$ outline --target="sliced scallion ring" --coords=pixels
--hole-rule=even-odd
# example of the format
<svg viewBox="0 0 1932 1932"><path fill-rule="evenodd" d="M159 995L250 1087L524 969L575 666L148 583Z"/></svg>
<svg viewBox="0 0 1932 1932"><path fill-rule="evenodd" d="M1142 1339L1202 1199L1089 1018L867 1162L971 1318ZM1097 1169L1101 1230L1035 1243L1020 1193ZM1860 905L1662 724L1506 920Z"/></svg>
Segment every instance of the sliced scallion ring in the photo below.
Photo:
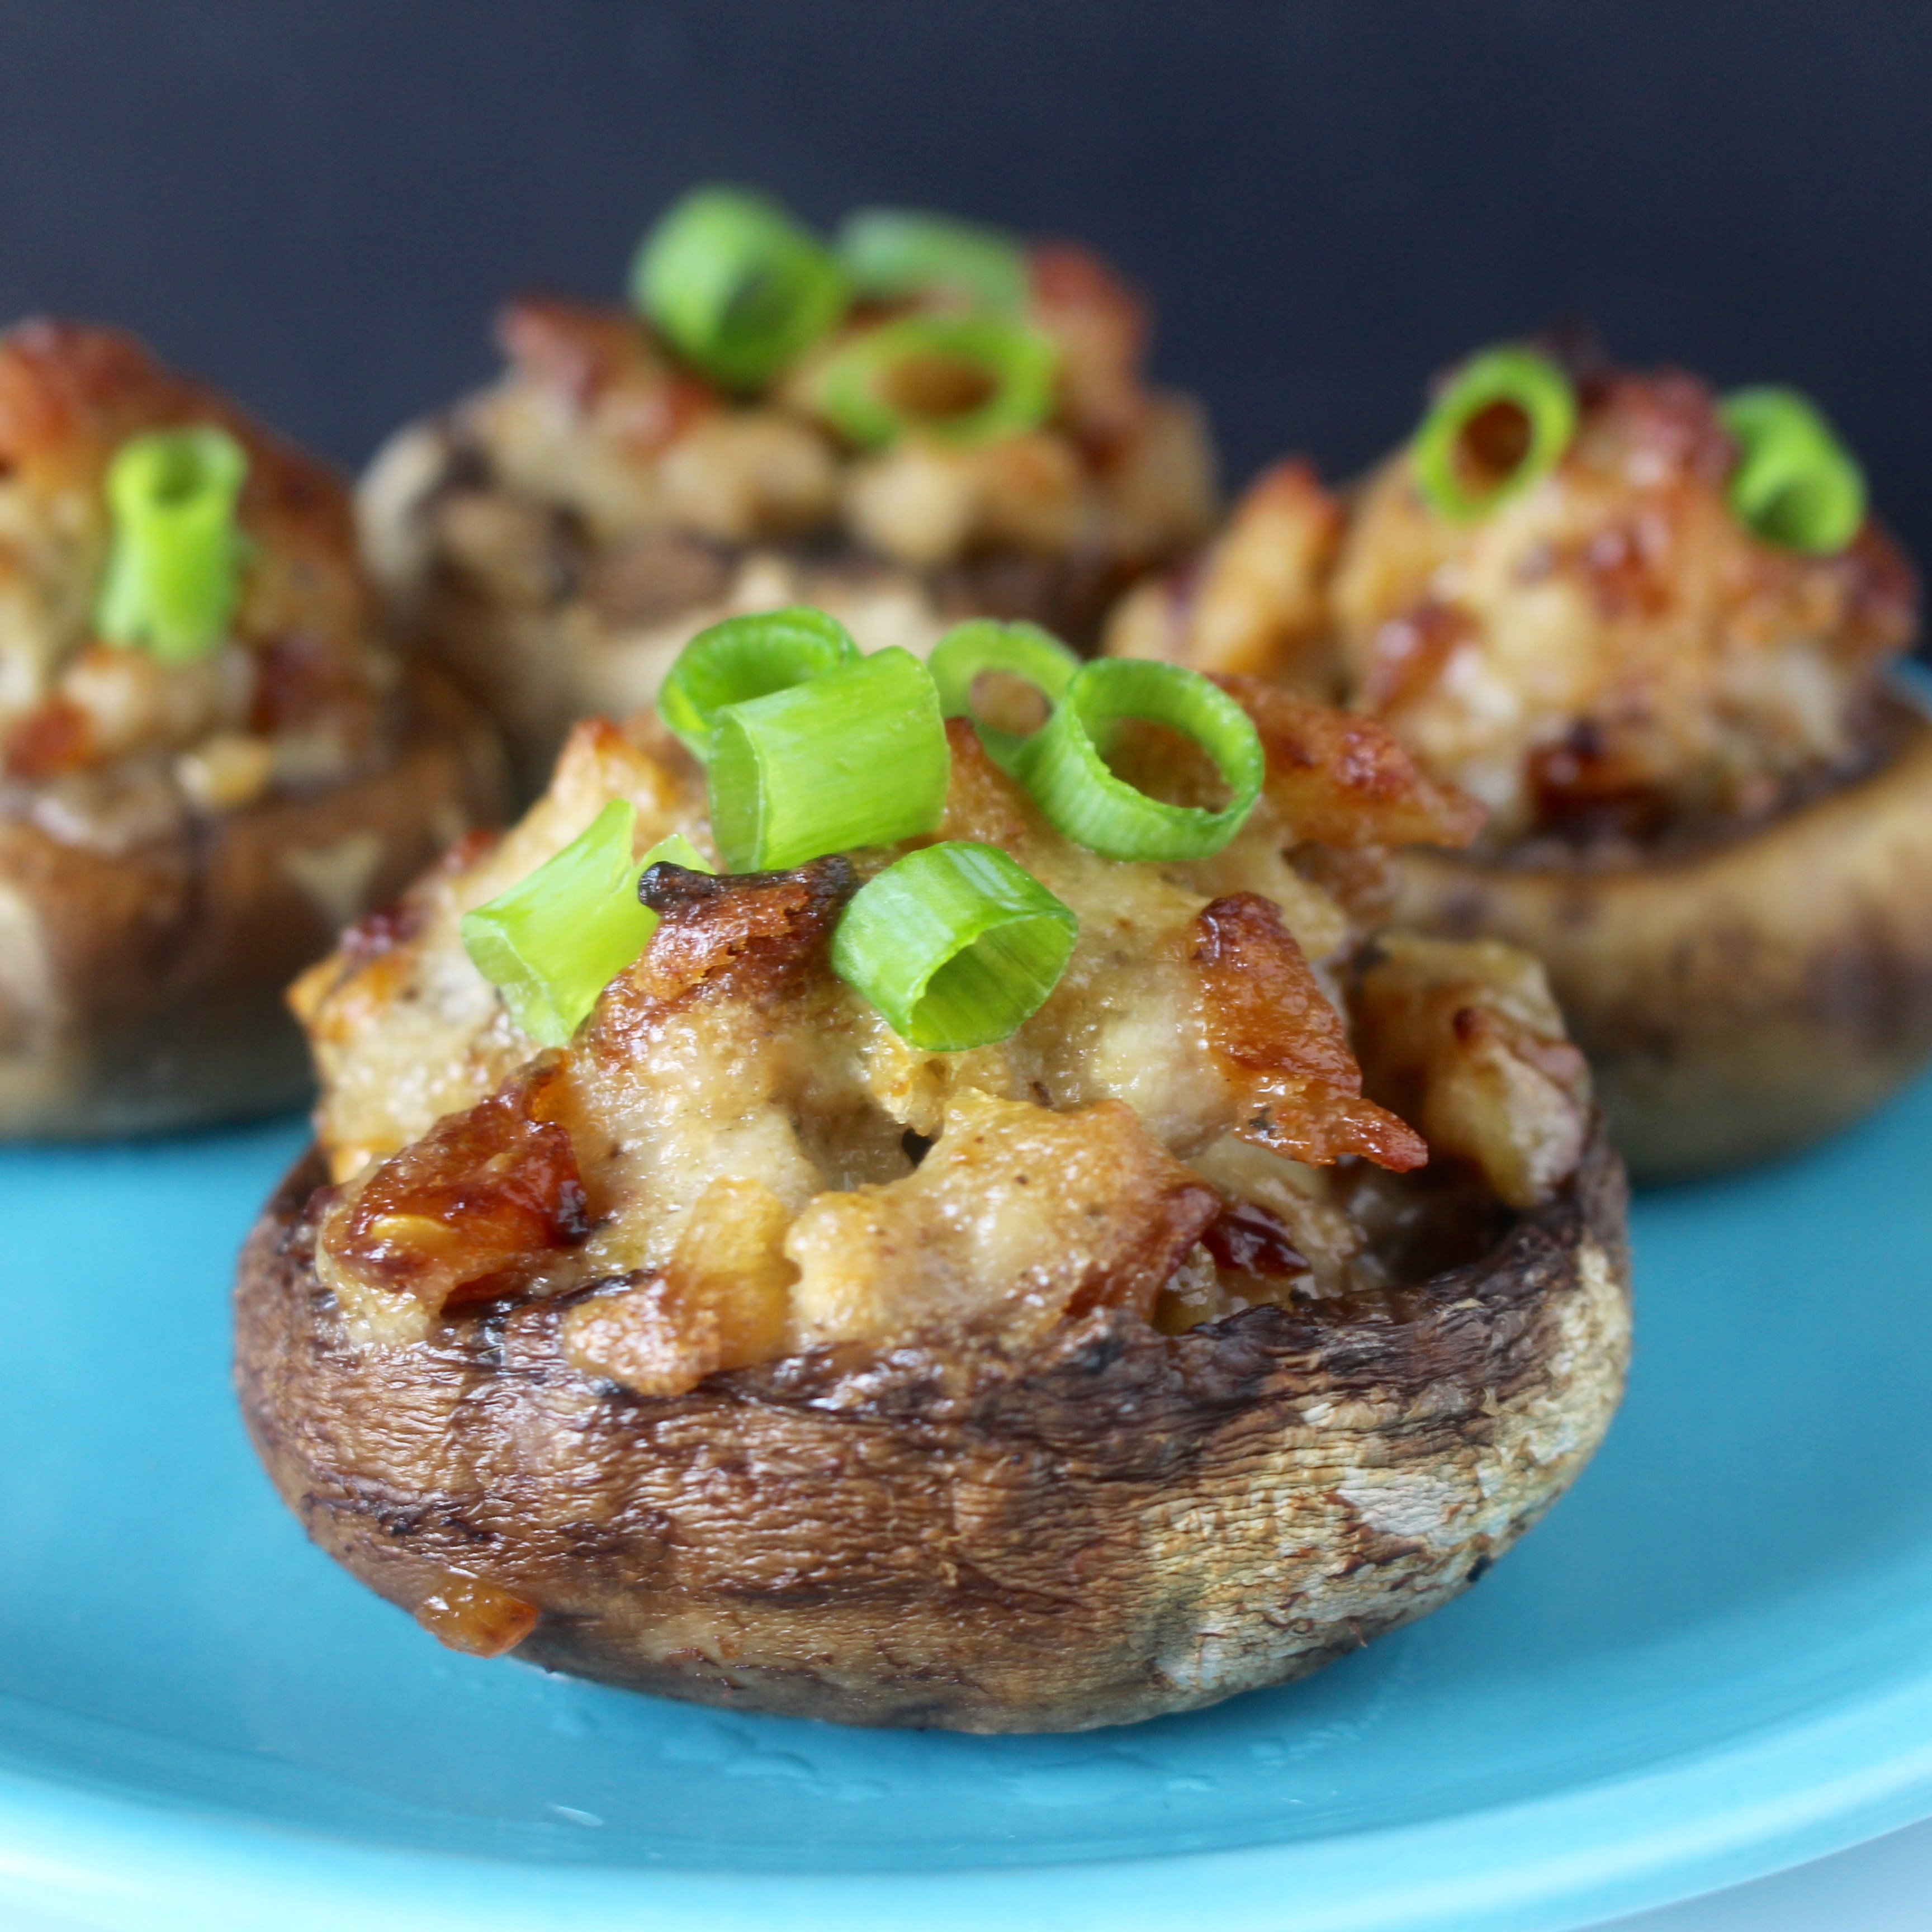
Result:
<svg viewBox="0 0 1932 1932"><path fill-rule="evenodd" d="M640 955L658 922L658 916L638 901L637 880L648 866L665 860L692 870L712 869L680 834L662 841L640 862L632 858L636 808L629 801L613 800L578 838L498 897L464 914L460 928L465 950L481 973L500 989L512 1019L529 1037L544 1046L561 1046L572 1036L609 982Z"/></svg>
<svg viewBox="0 0 1932 1932"><path fill-rule="evenodd" d="M933 830L944 810L951 764L937 692L926 668L908 651L894 646L822 674L806 682L724 708L716 718L708 777L712 832L728 868L735 872L791 868L833 852L892 842Z"/></svg>
<svg viewBox="0 0 1932 1932"><path fill-rule="evenodd" d="M1475 356L1450 379L1414 435L1410 452L1412 472L1424 496L1439 514L1456 522L1474 521L1529 488L1558 464L1574 435L1578 411L1574 388L1565 372L1546 356L1512 345L1492 349Z"/></svg>
<svg viewBox="0 0 1932 1932"><path fill-rule="evenodd" d="M845 274L830 250L778 204L761 195L722 186L694 190L669 209L645 238L634 264L630 282L633 301L676 350L702 372L728 388L750 390L766 382L836 326L850 298Z"/></svg>
<svg viewBox="0 0 1932 1932"><path fill-rule="evenodd" d="M982 675L991 672L1022 681L1038 690L1049 713L1081 666L1079 658L1052 634L1032 622L980 619L957 625L938 641L927 661L945 716L971 719L990 756L1004 769L1012 770L1018 753L1034 734L1001 728L982 719L974 705L975 685Z"/></svg>
<svg viewBox="0 0 1932 1932"><path fill-rule="evenodd" d="M1254 725L1239 704L1198 672L1157 661L1114 658L1083 664L1070 682L1051 720L1028 741L1018 760L1018 775L1046 817L1068 838L1108 859L1166 862L1204 856L1222 848L1237 832L1258 797L1265 773L1265 757ZM1230 798L1220 811L1171 803L1152 797L1109 770L1104 755L1118 727L1132 719L1162 726L1189 737L1211 758Z"/></svg>
<svg viewBox="0 0 1932 1932"><path fill-rule="evenodd" d="M980 308L1012 314L1025 307L1030 279L1024 250L1016 239L998 229L914 211L869 208L848 215L835 236L835 250L854 288L862 296L883 301L903 301L937 293L960 297Z"/></svg>
<svg viewBox="0 0 1932 1932"><path fill-rule="evenodd" d="M249 468L247 452L236 438L217 426L200 424L140 434L120 445L108 467L105 489L112 526L110 557L94 616L99 634L110 644L142 646L165 662L184 662L206 654L226 640L238 602L248 542L236 524L237 502Z"/></svg>
<svg viewBox="0 0 1932 1932"><path fill-rule="evenodd" d="M910 314L866 328L832 353L815 374L814 406L842 435L861 448L882 448L916 429L952 447L971 446L1034 428L1048 418L1054 406L1058 347L1045 333L1018 321L992 315Z"/></svg>
<svg viewBox="0 0 1932 1932"><path fill-rule="evenodd" d="M727 706L789 688L859 658L858 648L844 626L826 611L802 605L729 618L696 634L681 652L660 686L656 703L661 718L700 762L709 762L716 716Z"/></svg>
<svg viewBox="0 0 1932 1932"><path fill-rule="evenodd" d="M1722 399L1718 407L1726 428L1738 446L1739 457L1729 484L1729 500L1738 518L1761 540L1778 547L1815 555L1841 550L1856 536L1865 520L1867 495L1864 474L1821 412L1802 392L1784 386L1762 386L1736 391Z"/></svg>
<svg viewBox="0 0 1932 1932"><path fill-rule="evenodd" d="M980 843L945 842L910 853L867 883L849 903L833 938L830 961L838 975L877 1007L900 1036L923 1052L961 1052L1008 1039L1042 1004L1063 975L1078 937L1075 913L1001 849Z"/></svg>

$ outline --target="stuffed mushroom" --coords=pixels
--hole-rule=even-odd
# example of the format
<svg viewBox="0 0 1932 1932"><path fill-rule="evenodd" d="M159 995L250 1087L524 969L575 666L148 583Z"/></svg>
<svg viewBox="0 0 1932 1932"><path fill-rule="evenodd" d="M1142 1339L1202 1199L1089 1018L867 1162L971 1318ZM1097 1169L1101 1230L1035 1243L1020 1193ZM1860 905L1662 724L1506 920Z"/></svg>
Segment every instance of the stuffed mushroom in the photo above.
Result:
<svg viewBox="0 0 1932 1932"><path fill-rule="evenodd" d="M340 480L210 392L167 370L124 334L72 324L32 321L0 338L0 1138L136 1133L297 1105L310 1088L304 1044L282 1004L282 988L368 908L389 900L452 838L500 813L500 756L486 723L434 675L409 678L380 643L374 603L357 563L350 497Z"/></svg>
<svg viewBox="0 0 1932 1932"><path fill-rule="evenodd" d="M650 700L671 658L692 634L728 615L806 602L837 611L866 646L926 647L955 616L1027 617L1090 646L1106 610L1130 580L1199 540L1214 516L1214 458L1202 413L1189 398L1150 388L1141 373L1150 323L1145 304L1093 253L928 217L872 210L850 218L830 247L759 197L716 189L696 191L666 214L640 252L628 309L533 297L510 303L496 324L507 368L494 386L394 437L372 464L360 498L367 551L390 598L399 637L454 673L481 698L508 736L526 795L542 788L568 725L582 715L625 713Z"/></svg>
<svg viewBox="0 0 1932 1932"><path fill-rule="evenodd" d="M1175 672L1161 692L1088 664L1053 716L1118 725L1084 784L934 704L913 660L892 650L712 716L709 776L655 722L575 727L546 793L506 838L470 842L296 988L324 1082L316 1139L250 1238L238 1290L238 1386L266 1466L318 1543L446 1643L682 1698L856 1723L994 1731L1073 1730L1150 1718L1303 1674L1448 1601L1538 1520L1592 1454L1622 1394L1630 1326L1622 1181L1540 967L1516 949L1384 932L1389 847L1469 836L1474 808L1423 776L1382 729L1258 683ZM890 711L897 770L812 829L826 776L791 802L772 761L816 730L872 730ZM731 734L770 754L748 805Z"/></svg>
<svg viewBox="0 0 1932 1932"><path fill-rule="evenodd" d="M1468 852L1411 855L1400 911L1406 924L1443 935L1496 935L1537 952L1592 1064L1613 1134L1639 1178L1666 1178L1744 1163L1803 1144L1871 1107L1932 1054L1932 736L1922 700L1891 668L1916 635L1916 586L1908 564L1866 509L1862 476L1816 410L1792 391L1760 388L1720 397L1688 374L1628 373L1573 345L1489 351L1450 376L1414 441L1337 502L1304 464L1285 464L1253 488L1214 548L1186 572L1131 596L1113 620L1110 649L1268 676L1346 702L1384 721L1433 777L1462 786L1490 808L1485 832Z"/></svg>

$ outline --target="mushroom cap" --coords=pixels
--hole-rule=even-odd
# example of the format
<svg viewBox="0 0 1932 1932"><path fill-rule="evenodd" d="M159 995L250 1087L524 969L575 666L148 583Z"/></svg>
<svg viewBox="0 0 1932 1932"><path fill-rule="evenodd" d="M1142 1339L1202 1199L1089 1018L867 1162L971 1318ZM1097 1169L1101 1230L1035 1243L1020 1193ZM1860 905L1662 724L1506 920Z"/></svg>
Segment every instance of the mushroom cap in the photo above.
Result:
<svg viewBox="0 0 1932 1932"><path fill-rule="evenodd" d="M1492 935L1535 952L1544 962L1573 1038L1588 1057L1613 1138L1640 1180L1670 1179L1743 1165L1793 1150L1843 1126L1877 1104L1932 1058L1932 720L1921 703L1896 695L1887 700L1882 736L1889 752L1871 771L1758 825L1610 870L1540 855L1535 863L1412 848L1405 856L1397 923L1448 938Z"/></svg>
<svg viewBox="0 0 1932 1932"><path fill-rule="evenodd" d="M323 1171L313 1154L294 1169L250 1238L238 1287L238 1382L251 1435L279 1490L318 1542L376 1591L450 1636L452 1605L469 1606L469 1645L631 1688L730 1706L854 1723L993 1732L1072 1730L1156 1717L1305 1674L1453 1598L1544 1514L1595 1450L1622 1393L1630 1335L1623 1171L1598 1126L1578 1172L1546 1205L1520 1215L1488 1255L1407 1288L1297 1307L1258 1306L1176 1336L1112 1307L1076 1319L1018 1357L957 1335L874 1354L826 1348L712 1378L685 1396L640 1398L573 1368L560 1346L565 1297L454 1310L421 1342L358 1346L312 1263Z"/></svg>

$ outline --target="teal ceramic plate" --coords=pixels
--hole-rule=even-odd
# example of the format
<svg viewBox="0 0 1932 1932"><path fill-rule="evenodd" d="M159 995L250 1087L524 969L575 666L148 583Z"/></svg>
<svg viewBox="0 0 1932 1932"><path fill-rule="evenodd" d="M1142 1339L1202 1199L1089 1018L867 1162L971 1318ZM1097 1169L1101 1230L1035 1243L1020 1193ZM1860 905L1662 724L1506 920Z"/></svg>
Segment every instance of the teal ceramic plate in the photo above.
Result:
<svg viewBox="0 0 1932 1932"><path fill-rule="evenodd" d="M1450 1610L1304 1684L1136 1729L1036 1740L866 1732L702 1711L448 1654L308 1546L254 1465L228 1394L226 1298L230 1259L253 1211L301 1140L293 1124L146 1149L0 1155L0 1896L124 1932L740 1931L1213 1925L1226 1932L1418 1932L1570 1926L1745 1878L1932 1811L1932 1085L1819 1154L1738 1181L1648 1197L1637 1210L1640 1352L1628 1404L1599 1460L1547 1524Z"/></svg>

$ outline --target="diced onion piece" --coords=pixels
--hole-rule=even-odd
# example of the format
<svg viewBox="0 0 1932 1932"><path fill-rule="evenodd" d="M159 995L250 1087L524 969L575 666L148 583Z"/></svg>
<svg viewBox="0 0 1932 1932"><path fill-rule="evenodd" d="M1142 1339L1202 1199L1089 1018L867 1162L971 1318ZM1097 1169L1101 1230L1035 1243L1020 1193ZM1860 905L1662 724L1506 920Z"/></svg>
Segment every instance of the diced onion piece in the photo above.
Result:
<svg viewBox="0 0 1932 1932"><path fill-rule="evenodd" d="M919 212L870 208L848 215L835 236L835 250L854 288L862 296L883 301L902 301L934 294L953 296L987 309L1011 313L1024 308L1030 286L1026 253L1017 240L998 229Z"/></svg>
<svg viewBox="0 0 1932 1932"><path fill-rule="evenodd" d="M1238 702L1198 672L1157 661L1120 658L1084 664L1070 682L1054 716L1028 742L1018 760L1018 775L1045 814L1065 837L1106 857L1123 861L1166 862L1204 856L1225 846L1242 825L1258 795L1265 773L1265 758L1255 725ZM1219 811L1170 803L1153 798L1109 770L1103 756L1118 725L1130 719L1163 726L1193 740L1210 757L1231 796Z"/></svg>
<svg viewBox="0 0 1932 1932"><path fill-rule="evenodd" d="M717 715L710 769L710 801L713 833L728 868L735 872L790 868L832 852L892 842L933 830L944 812L951 764L937 692L926 668L908 651L895 646L822 674L808 682L726 707Z"/></svg>
<svg viewBox="0 0 1932 1932"><path fill-rule="evenodd" d="M940 640L927 661L946 717L964 716L972 722L990 756L1004 769L1012 770L1018 752L1034 734L1001 729L983 721L974 706L974 686L982 673L994 672L1025 682L1039 691L1049 712L1060 699L1081 664L1074 653L1046 630L1028 622L976 619L956 626Z"/></svg>
<svg viewBox="0 0 1932 1932"><path fill-rule="evenodd" d="M613 800L577 838L498 897L464 914L460 932L466 950L480 972L500 990L513 1021L542 1046L561 1046L575 1031L610 981L640 955L658 924L658 914L639 902L636 886L644 869L664 860L698 872L711 869L685 838L676 834L660 842L640 862L632 856L636 807L627 800Z"/></svg>
<svg viewBox="0 0 1932 1932"><path fill-rule="evenodd" d="M1042 1004L1064 974L1078 935L1076 914L1004 851L983 843L946 842L909 853L862 886L847 908L832 940L833 970L876 1007L902 1038L922 1051L958 1052L1007 1039Z"/></svg>
<svg viewBox="0 0 1932 1932"><path fill-rule="evenodd" d="M1720 400L1720 413L1740 453L1729 484L1729 500L1738 520L1766 543L1808 554L1828 554L1842 550L1858 533L1866 514L1866 484L1860 466L1839 440L1828 420L1801 392L1781 386L1763 386L1736 391Z"/></svg>
<svg viewBox="0 0 1932 1932"><path fill-rule="evenodd" d="M237 605L247 544L236 524L236 505L249 468L246 451L232 436L210 424L145 432L122 443L109 466L105 488L112 524L110 558L95 614L99 634L110 644L143 646L163 662L186 662L206 654L225 640Z"/></svg>
<svg viewBox="0 0 1932 1932"><path fill-rule="evenodd" d="M1574 388L1568 374L1548 357L1524 347L1507 346L1484 351L1468 361L1449 380L1418 430L1411 446L1411 463L1417 485L1436 511L1456 522L1473 522L1528 488L1559 463L1575 432L1578 411ZM1472 428L1498 411L1503 414L1516 443L1499 470L1490 452L1470 446Z"/></svg>
<svg viewBox="0 0 1932 1932"><path fill-rule="evenodd" d="M847 278L830 250L776 202L756 194L722 186L693 190L664 214L644 239L633 266L631 284L633 301L678 352L704 374L728 388L749 390L764 384L837 325L850 301Z"/></svg>
<svg viewBox="0 0 1932 1932"><path fill-rule="evenodd" d="M682 650L660 687L656 702L661 718L700 761L708 763L717 714L730 705L788 688L859 658L858 648L843 624L820 609L801 605L729 618L698 633Z"/></svg>
<svg viewBox="0 0 1932 1932"><path fill-rule="evenodd" d="M976 446L1036 428L1052 412L1059 353L1052 338L1021 322L986 313L975 315L908 314L860 333L830 356L813 382L813 405L842 436L863 448L885 448L914 430L954 448Z"/></svg>

